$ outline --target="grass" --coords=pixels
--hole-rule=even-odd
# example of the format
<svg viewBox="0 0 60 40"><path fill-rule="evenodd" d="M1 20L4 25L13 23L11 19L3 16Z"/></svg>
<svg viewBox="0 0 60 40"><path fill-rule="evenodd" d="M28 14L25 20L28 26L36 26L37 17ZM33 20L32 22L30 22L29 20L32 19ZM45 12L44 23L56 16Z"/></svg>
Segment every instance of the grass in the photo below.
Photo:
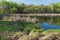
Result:
<svg viewBox="0 0 60 40"><path fill-rule="evenodd" d="M37 25L33 23L25 22L19 21L15 22L7 21L0 21L0 31L20 31L27 32L28 33L34 29L39 29L40 30L42 28Z"/></svg>
<svg viewBox="0 0 60 40"><path fill-rule="evenodd" d="M47 30L42 33L48 34L46 33L55 33L60 32L60 29L49 29L51 30Z"/></svg>
<svg viewBox="0 0 60 40"><path fill-rule="evenodd" d="M39 29L43 29L42 28L35 24L34 23L24 22L19 21L17 22L5 21L0 21L0 31L20 31L29 32L33 30L34 29L38 29L39 32L41 30ZM57 29L53 29L49 30L46 30L42 33L46 33L55 32L60 32L60 30L59 29L55 30Z"/></svg>

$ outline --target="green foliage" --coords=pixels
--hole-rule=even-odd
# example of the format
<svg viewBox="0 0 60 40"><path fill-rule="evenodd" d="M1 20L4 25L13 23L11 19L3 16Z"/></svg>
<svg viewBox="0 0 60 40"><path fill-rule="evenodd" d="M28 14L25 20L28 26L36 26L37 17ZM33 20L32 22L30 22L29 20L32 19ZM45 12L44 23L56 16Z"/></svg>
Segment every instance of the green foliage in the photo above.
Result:
<svg viewBox="0 0 60 40"><path fill-rule="evenodd" d="M20 4L13 2L8 2L4 0L5 1L0 1L0 14L9 13L7 14L12 13L60 13L60 2L56 3L57 4L52 3L49 5L45 5L41 4L43 5L39 5L37 6L32 4L28 5L23 4L25 3L18 3Z"/></svg>
<svg viewBox="0 0 60 40"><path fill-rule="evenodd" d="M47 30L42 33L55 33L60 32L60 29L49 29L51 30Z"/></svg>
<svg viewBox="0 0 60 40"><path fill-rule="evenodd" d="M30 33L33 29L38 30L43 29L37 25L33 23L24 22L18 21L20 22L11 22L5 21L7 22L3 21L5 22L1 21L0 22L0 31L20 31L28 33Z"/></svg>
<svg viewBox="0 0 60 40"><path fill-rule="evenodd" d="M25 22L23 22L19 21L21 22L16 22L17 25L18 23L18 29L21 31L23 31L27 33L30 33L33 29L38 30L43 29L37 25L33 23Z"/></svg>

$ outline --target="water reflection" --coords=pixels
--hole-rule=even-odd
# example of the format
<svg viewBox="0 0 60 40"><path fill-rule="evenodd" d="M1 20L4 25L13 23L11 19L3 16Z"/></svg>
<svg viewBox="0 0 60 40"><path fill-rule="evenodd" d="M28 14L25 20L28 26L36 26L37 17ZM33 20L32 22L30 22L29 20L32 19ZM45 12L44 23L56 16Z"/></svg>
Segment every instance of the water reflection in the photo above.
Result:
<svg viewBox="0 0 60 40"><path fill-rule="evenodd" d="M52 24L52 25L47 22L43 22L45 23L40 24L42 23L38 23L36 24L42 27L42 28L46 30L51 29L60 29L60 26L56 25L57 24Z"/></svg>

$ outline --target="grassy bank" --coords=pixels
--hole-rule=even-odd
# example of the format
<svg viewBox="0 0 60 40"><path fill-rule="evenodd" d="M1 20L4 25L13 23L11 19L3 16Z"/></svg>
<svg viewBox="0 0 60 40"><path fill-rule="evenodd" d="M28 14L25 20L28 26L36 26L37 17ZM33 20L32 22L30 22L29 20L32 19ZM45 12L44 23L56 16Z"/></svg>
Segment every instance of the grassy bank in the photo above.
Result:
<svg viewBox="0 0 60 40"><path fill-rule="evenodd" d="M37 30L43 29L37 25L33 23L23 22L19 21L17 22L5 21L0 21L0 31L21 31L29 33L31 30L36 29L36 30L39 29Z"/></svg>
<svg viewBox="0 0 60 40"><path fill-rule="evenodd" d="M57 34L54 34L54 33L60 33L60 30L53 30L51 29L51 30L44 30L44 29L37 25L35 23L23 22L22 21L12 22L12 21L0 21L0 40L15 40L16 38L17 40L20 39L20 40L25 40L25 38L29 38L29 39L26 40L30 40L30 39L36 40L39 39L42 40L44 37L48 36L48 39L46 38L44 40L47 39L48 40L48 39L53 39L50 36L55 37L54 35L57 35ZM38 37L41 36L42 38ZM11 37L8 37L8 36L11 36ZM13 36L14 38L12 39ZM37 39L35 39L36 37ZM59 36L60 34L58 35ZM14 35L15 35L15 38ZM24 35L26 35L24 36ZM24 37L26 37L24 38ZM32 37L30 38L30 37ZM51 33L52 33L52 34ZM46 35L47 34L47 35ZM51 34L51 35L50 34ZM54 35L53 34L54 34ZM49 36L50 35L50 36ZM52 36L53 35L53 36ZM57 37L57 36L56 36Z"/></svg>

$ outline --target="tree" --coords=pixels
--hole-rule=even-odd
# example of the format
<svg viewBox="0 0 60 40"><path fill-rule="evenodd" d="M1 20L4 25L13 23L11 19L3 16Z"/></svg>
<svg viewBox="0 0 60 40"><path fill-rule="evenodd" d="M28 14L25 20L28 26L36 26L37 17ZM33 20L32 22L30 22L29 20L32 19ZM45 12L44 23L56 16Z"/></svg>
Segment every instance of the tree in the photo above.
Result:
<svg viewBox="0 0 60 40"><path fill-rule="evenodd" d="M55 5L56 4L52 3L49 5L50 11L52 14L54 11Z"/></svg>
<svg viewBox="0 0 60 40"><path fill-rule="evenodd" d="M25 8L24 11L27 13L35 13L35 8L36 6L32 4L31 4Z"/></svg>
<svg viewBox="0 0 60 40"><path fill-rule="evenodd" d="M25 4L23 3L19 3L21 4L18 4L17 8L17 12L20 13L24 13Z"/></svg>
<svg viewBox="0 0 60 40"><path fill-rule="evenodd" d="M45 7L42 3L42 5L38 6L38 9L40 13L45 13Z"/></svg>
<svg viewBox="0 0 60 40"><path fill-rule="evenodd" d="M57 4L56 2L55 11L58 13L60 13L60 2L58 2Z"/></svg>
<svg viewBox="0 0 60 40"><path fill-rule="evenodd" d="M50 13L50 7L48 6L45 7L45 12L48 13Z"/></svg>
<svg viewBox="0 0 60 40"><path fill-rule="evenodd" d="M4 13L8 14L13 13L60 13L60 2L56 3L57 4L52 3L49 5L45 5L41 4L43 5L37 5L39 6L31 4L29 5L25 5L24 3L20 3L19 5L19 3L11 2L12 1L9 2L5 0L1 1L0 2L0 14L4 14Z"/></svg>
<svg viewBox="0 0 60 40"><path fill-rule="evenodd" d="M0 8L1 12L0 13L12 13L16 11L18 9L16 8L17 4L13 2L2 1L0 2L0 6L1 10Z"/></svg>

